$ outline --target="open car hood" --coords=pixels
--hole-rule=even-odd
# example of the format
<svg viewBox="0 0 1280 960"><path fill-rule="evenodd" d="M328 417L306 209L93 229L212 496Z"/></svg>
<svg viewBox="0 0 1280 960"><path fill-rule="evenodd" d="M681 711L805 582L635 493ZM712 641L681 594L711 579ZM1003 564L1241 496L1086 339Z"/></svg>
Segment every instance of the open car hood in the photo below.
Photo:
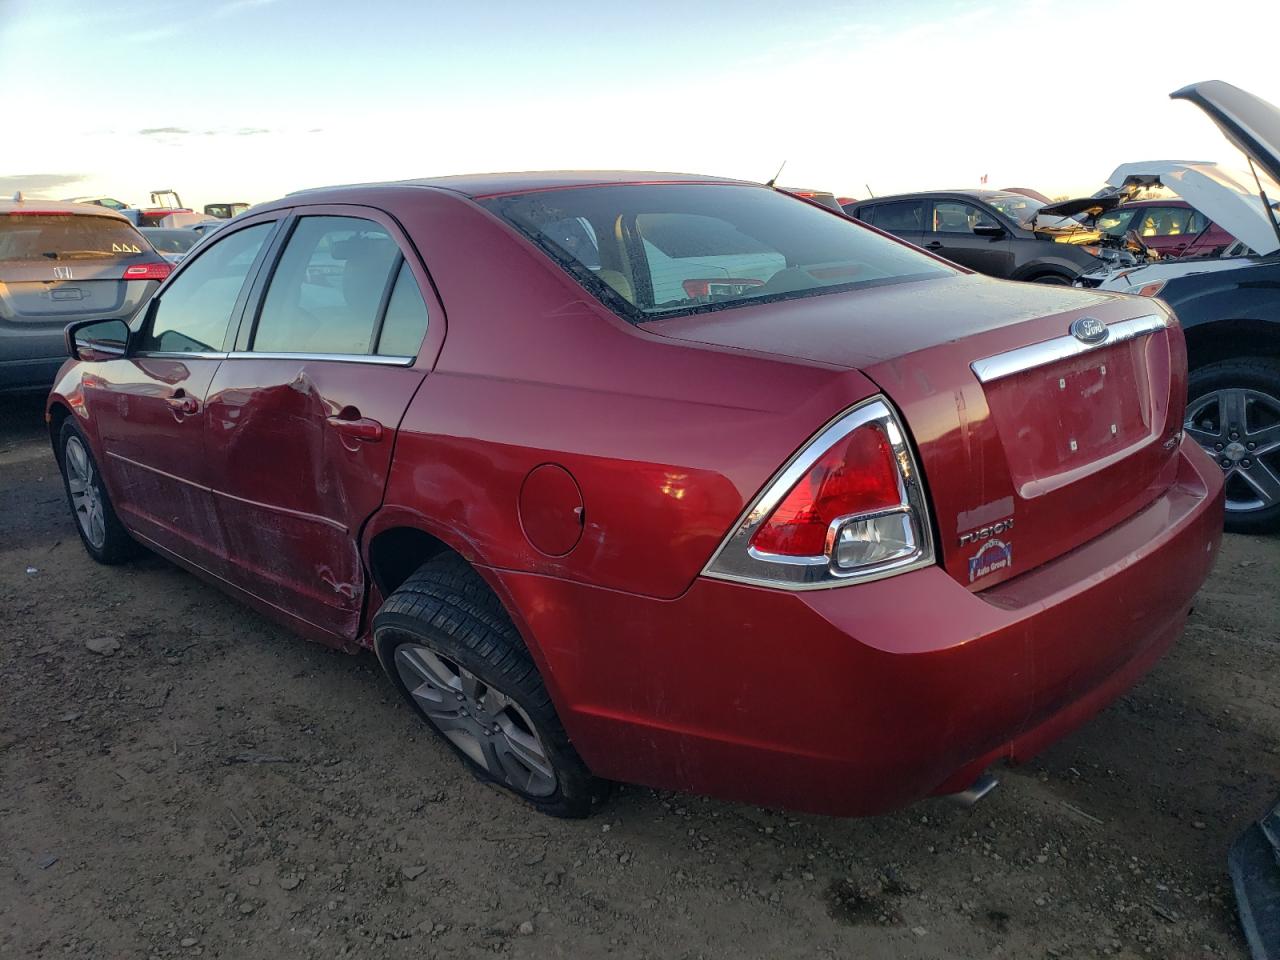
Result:
<svg viewBox="0 0 1280 960"><path fill-rule="evenodd" d="M1037 216L1073 217L1078 214L1096 209L1100 213L1106 212L1118 206L1123 202L1123 198L1118 196L1073 198L1044 206L1037 212Z"/></svg>
<svg viewBox="0 0 1280 960"><path fill-rule="evenodd" d="M1108 185L1117 189L1127 185L1143 185L1162 184L1260 255L1267 255L1280 249L1280 243L1251 176L1233 171L1215 163L1160 160L1122 164L1108 178ZM1272 200L1280 199L1280 187L1263 175L1260 179Z"/></svg>
<svg viewBox="0 0 1280 960"><path fill-rule="evenodd" d="M1206 112L1227 139L1275 181L1280 181L1280 109L1256 96L1222 81L1212 80L1189 85L1170 94L1170 98L1190 101ZM1280 199L1272 194L1273 201Z"/></svg>

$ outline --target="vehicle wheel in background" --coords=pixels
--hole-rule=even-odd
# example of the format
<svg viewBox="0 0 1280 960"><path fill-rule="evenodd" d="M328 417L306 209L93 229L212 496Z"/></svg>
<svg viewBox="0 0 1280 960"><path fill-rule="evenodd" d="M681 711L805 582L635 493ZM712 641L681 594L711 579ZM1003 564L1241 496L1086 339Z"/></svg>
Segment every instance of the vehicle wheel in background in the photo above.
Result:
<svg viewBox="0 0 1280 960"><path fill-rule="evenodd" d="M497 597L474 570L457 554L446 554L426 562L386 599L373 621L375 647L381 663L399 692L480 778L510 790L544 813L571 818L587 816L594 800L602 795L602 784L591 776L569 741L535 665Z"/></svg>
<svg viewBox="0 0 1280 960"><path fill-rule="evenodd" d="M1280 530L1280 362L1257 359L1233 359L1214 363L1191 371L1188 382L1189 398L1185 422L1185 431L1220 464L1226 476L1226 529L1233 532L1258 533Z"/></svg>
<svg viewBox="0 0 1280 960"><path fill-rule="evenodd" d="M1071 285L1072 281L1071 279L1060 274L1052 273L1044 273L1031 278L1031 282L1043 284L1058 285Z"/></svg>
<svg viewBox="0 0 1280 960"><path fill-rule="evenodd" d="M69 504L81 539L90 556L101 563L111 565L124 562L137 552L137 545L121 524L113 508L88 443L71 418L63 423L59 437L59 461Z"/></svg>

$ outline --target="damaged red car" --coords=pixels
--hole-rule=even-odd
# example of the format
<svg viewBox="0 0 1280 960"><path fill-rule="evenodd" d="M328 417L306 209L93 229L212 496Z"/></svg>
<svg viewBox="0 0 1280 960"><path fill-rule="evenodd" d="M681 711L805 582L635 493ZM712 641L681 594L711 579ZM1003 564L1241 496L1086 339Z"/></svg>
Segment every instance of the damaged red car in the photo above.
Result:
<svg viewBox="0 0 1280 960"><path fill-rule="evenodd" d="M99 562L123 562L139 544L187 568L305 636L349 651L372 647L396 688L473 770L551 814L584 815L610 779L836 815L870 814L974 786L994 763L1026 759L1119 696L1173 644L1216 554L1222 523L1222 473L1183 432L1186 354L1176 318L1157 300L1000 281L973 274L830 210L758 185L681 175L564 173L462 177L306 191L254 209L196 248L133 320L78 323L66 331L71 354L48 401L48 422L80 537Z"/></svg>

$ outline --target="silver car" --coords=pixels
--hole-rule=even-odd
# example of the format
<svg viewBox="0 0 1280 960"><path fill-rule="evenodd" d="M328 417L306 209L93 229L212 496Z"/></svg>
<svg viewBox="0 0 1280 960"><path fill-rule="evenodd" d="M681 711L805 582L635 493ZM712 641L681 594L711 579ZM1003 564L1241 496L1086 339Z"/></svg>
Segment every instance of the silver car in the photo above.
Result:
<svg viewBox="0 0 1280 960"><path fill-rule="evenodd" d="M172 269L124 215L99 205L29 199L0 200L0 392L48 389L66 356L62 331L69 322L86 318L129 319Z"/></svg>

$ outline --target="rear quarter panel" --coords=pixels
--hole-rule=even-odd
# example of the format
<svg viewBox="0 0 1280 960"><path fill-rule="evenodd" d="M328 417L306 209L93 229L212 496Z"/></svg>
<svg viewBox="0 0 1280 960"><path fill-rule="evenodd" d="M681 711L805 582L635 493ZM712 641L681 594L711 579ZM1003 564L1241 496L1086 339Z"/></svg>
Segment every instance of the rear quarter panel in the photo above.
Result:
<svg viewBox="0 0 1280 960"><path fill-rule="evenodd" d="M420 190L399 214L422 255L450 319L448 333L438 361L408 409L399 434L384 509L365 538L408 518L481 565L533 572L667 599L685 591L755 492L809 436L843 408L876 391L860 373L815 361L781 361L777 357L698 344L676 344L619 320L538 251L491 215L469 202L441 192ZM543 554L525 537L517 507L522 484L534 466L556 462L572 474L583 496L582 537L563 557Z"/></svg>

